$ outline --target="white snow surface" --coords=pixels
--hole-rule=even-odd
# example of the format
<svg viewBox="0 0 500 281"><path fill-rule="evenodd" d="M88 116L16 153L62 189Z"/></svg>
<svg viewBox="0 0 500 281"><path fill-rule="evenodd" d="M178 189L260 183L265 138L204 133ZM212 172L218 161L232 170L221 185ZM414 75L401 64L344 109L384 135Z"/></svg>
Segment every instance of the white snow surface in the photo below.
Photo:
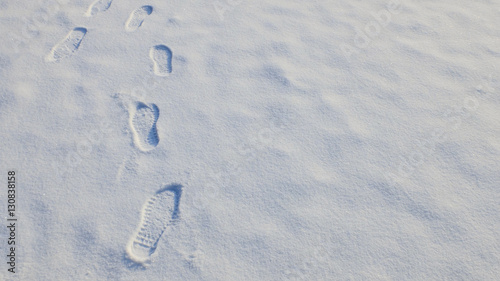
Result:
<svg viewBox="0 0 500 281"><path fill-rule="evenodd" d="M496 280L500 274L500 2L496 0L459 1L398 0L349 1L149 0L49 0L17 1L0 1L0 164L1 180L0 280L456 280ZM17 258L15 275L7 271L7 170L17 171ZM141 230L149 240L138 258L131 257L127 248ZM175 193L161 193L171 187L180 187Z"/></svg>

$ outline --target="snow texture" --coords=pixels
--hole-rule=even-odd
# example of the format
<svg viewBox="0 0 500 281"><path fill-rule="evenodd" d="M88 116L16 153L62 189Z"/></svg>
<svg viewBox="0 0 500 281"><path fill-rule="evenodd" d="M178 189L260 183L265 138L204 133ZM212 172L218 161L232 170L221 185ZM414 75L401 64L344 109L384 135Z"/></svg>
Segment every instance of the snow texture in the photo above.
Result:
<svg viewBox="0 0 500 281"><path fill-rule="evenodd" d="M345 280L497 280L500 275L500 82L500 8L498 1L335 0L285 1L209 0L118 1L64 0L14 1L0 1L0 152L1 178L0 207L2 218L7 216L6 172L13 168L17 174L17 274L7 272L7 227L0 226L0 280Z"/></svg>

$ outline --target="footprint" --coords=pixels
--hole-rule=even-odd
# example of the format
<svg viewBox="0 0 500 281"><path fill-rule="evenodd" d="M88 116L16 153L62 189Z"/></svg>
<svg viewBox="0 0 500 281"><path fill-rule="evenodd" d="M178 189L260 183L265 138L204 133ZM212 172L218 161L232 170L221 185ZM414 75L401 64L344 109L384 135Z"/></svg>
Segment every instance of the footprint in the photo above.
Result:
<svg viewBox="0 0 500 281"><path fill-rule="evenodd" d="M145 264L149 262L157 247L158 242L165 230L178 218L179 212L179 204L182 185L174 184L165 187L160 190L144 204L142 212L141 219L138 229L129 242L126 249L129 259L140 264Z"/></svg>
<svg viewBox="0 0 500 281"><path fill-rule="evenodd" d="M138 29L142 24L145 18L152 13L154 7L150 6L142 6L131 13L125 25L125 27L126 31L131 32L132 32Z"/></svg>
<svg viewBox="0 0 500 281"><path fill-rule="evenodd" d="M82 27L78 27L72 30L65 38L53 47L51 51L46 57L46 61L51 62L58 61L62 59L70 56L78 50L83 39L87 32L87 29Z"/></svg>
<svg viewBox="0 0 500 281"><path fill-rule="evenodd" d="M134 142L137 147L142 151L149 151L153 149L157 146L159 142L159 138L156 125L157 121L159 117L159 111L158 107L154 104L150 104L149 106L142 102L135 102L132 106L130 113L130 125L133 135Z"/></svg>
<svg viewBox="0 0 500 281"><path fill-rule="evenodd" d="M88 10L85 14L85 16L90 17L94 16L100 12L104 12L104 11L108 10L113 0L96 0L90 5Z"/></svg>
<svg viewBox="0 0 500 281"><path fill-rule="evenodd" d="M167 46L163 45L158 45L150 48L150 57L153 61L153 69L155 74L159 76L168 76L172 71L172 52Z"/></svg>

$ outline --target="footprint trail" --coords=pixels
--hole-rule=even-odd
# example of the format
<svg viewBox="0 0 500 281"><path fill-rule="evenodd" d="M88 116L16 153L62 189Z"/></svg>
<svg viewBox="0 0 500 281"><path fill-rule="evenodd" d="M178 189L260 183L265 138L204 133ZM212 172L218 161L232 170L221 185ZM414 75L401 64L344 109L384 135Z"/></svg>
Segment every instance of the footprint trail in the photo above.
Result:
<svg viewBox="0 0 500 281"><path fill-rule="evenodd" d="M111 7L112 0L96 0L96 1L92 3L89 7L88 11L85 14L85 16L90 17L94 16L101 12L103 12L109 9L110 5Z"/></svg>
<svg viewBox="0 0 500 281"><path fill-rule="evenodd" d="M149 262L157 247L158 242L164 232L177 218L179 214L179 204L182 185L173 184L165 187L160 190L144 204L142 212L141 219L138 229L129 242L126 249L129 259L140 264L145 264Z"/></svg>
<svg viewBox="0 0 500 281"><path fill-rule="evenodd" d="M66 37L61 41L54 46L51 51L46 57L46 61L51 62L58 61L62 59L70 56L79 49L81 43L87 33L87 29L82 27L78 27L70 31Z"/></svg>
<svg viewBox="0 0 500 281"><path fill-rule="evenodd" d="M125 25L125 27L126 31L131 32L132 32L138 29L142 24L146 17L150 15L153 11L153 7L151 6L142 6L131 13Z"/></svg>
<svg viewBox="0 0 500 281"><path fill-rule="evenodd" d="M163 45L158 45L150 48L150 57L153 62L153 69L154 73L158 76L168 76L172 71L172 51L167 46Z"/></svg>

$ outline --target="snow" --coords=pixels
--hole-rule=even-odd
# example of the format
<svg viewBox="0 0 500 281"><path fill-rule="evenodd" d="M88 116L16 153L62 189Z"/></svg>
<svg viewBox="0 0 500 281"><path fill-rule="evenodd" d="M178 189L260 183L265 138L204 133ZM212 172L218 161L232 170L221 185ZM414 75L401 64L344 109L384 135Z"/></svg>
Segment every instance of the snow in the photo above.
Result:
<svg viewBox="0 0 500 281"><path fill-rule="evenodd" d="M208 1L56 0L10 1L0 2L0 125L0 159L2 174L14 168L17 175L17 273L7 272L7 227L0 227L1 280L495 280L500 274L500 146L499 77L500 49L499 6L497 1L333 0L293 1L212 0ZM0 210L7 226L7 190L2 188Z"/></svg>

